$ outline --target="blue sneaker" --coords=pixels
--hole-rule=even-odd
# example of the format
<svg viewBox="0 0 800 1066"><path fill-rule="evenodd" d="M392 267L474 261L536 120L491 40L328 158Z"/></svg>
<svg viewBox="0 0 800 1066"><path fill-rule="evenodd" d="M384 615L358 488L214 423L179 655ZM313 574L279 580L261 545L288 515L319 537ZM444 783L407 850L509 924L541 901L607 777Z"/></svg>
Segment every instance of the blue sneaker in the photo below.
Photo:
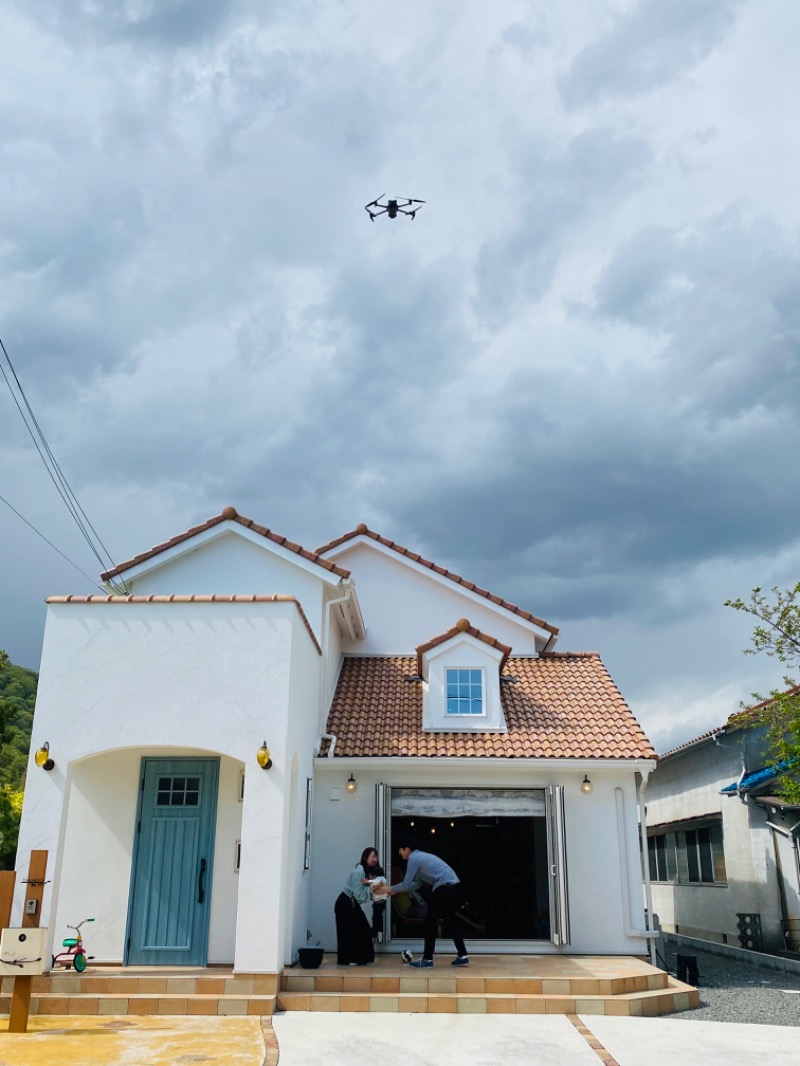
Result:
<svg viewBox="0 0 800 1066"><path fill-rule="evenodd" d="M416 968L428 968L433 967L433 960L431 959L420 958L420 959L410 962L409 966Z"/></svg>
<svg viewBox="0 0 800 1066"><path fill-rule="evenodd" d="M458 956L453 960L451 962L451 966L465 966L469 965L470 960L468 954L463 956Z"/></svg>

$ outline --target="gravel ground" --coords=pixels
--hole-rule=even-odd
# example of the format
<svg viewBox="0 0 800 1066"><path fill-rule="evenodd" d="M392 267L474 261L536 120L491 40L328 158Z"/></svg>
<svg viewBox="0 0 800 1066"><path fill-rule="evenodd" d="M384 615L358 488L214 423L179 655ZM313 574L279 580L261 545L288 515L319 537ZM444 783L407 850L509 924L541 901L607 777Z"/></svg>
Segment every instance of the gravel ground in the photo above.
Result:
<svg viewBox="0 0 800 1066"><path fill-rule="evenodd" d="M800 1026L800 976L763 968L736 959L681 946L681 953L696 955L700 980L699 988L701 1001L700 1009L676 1013L670 1017L690 1021L713 1021L792 1026ZM676 975L676 945L665 942L660 949L671 974Z"/></svg>

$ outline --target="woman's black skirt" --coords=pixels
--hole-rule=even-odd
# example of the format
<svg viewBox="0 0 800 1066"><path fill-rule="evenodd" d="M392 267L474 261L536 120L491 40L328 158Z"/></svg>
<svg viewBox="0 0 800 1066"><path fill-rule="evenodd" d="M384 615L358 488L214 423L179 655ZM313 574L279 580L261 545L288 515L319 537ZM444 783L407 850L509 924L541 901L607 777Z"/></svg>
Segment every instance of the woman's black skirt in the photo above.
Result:
<svg viewBox="0 0 800 1066"><path fill-rule="evenodd" d="M358 964L362 965L374 962L374 949L370 925L360 905L353 899L342 892L337 899L334 907L337 935L337 961L339 965Z"/></svg>

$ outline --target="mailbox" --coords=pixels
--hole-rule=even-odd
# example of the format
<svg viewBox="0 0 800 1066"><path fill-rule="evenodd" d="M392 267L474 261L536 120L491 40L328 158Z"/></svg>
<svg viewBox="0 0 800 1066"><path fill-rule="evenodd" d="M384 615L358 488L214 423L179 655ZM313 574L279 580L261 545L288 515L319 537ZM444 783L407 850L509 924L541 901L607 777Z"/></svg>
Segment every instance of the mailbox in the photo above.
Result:
<svg viewBox="0 0 800 1066"><path fill-rule="evenodd" d="M7 976L38 975L44 972L44 958L48 928L5 928L0 935L0 974Z"/></svg>

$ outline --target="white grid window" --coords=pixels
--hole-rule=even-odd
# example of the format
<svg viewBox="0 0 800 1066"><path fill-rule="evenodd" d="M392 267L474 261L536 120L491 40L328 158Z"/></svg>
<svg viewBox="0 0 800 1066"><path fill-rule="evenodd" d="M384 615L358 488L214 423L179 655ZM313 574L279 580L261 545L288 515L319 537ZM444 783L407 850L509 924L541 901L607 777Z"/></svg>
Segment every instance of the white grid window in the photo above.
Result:
<svg viewBox="0 0 800 1066"><path fill-rule="evenodd" d="M447 692L446 703L447 715L457 716L484 715L483 685L482 670L460 669L448 669L446 679Z"/></svg>

